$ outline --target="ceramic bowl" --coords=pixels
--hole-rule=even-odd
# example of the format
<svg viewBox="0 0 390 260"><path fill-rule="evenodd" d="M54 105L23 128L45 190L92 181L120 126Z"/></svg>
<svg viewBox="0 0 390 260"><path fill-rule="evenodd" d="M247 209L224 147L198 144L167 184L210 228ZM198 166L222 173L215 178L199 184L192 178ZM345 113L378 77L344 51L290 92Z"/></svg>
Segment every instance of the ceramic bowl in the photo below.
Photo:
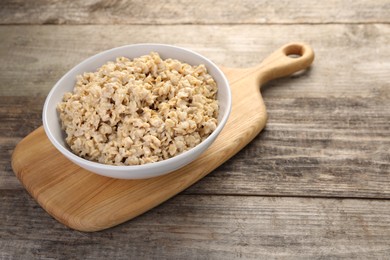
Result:
<svg viewBox="0 0 390 260"><path fill-rule="evenodd" d="M157 44L136 44L134 45L128 45L108 50L95 55L85 60L73 68L62 77L54 86L48 95L45 102L43 110L43 124L46 134L56 149L73 162L83 168L97 174L109 177L123 179L142 179L154 177L169 173L186 165L193 161L209 147L215 140L225 125L231 110L231 93L228 81L222 71L211 61L205 57L193 51L183 48L169 45ZM76 76L86 72L91 72L95 71L104 64L109 61L115 61L116 57L124 56L131 59L148 54L152 51L158 52L162 59L172 58L193 65L204 64L207 68L210 75L215 79L218 88L217 97L219 104L219 111L218 126L211 135L197 146L187 151L176 156L162 161L136 166L118 166L108 165L87 160L75 155L70 149L65 140L65 132L62 130L58 112L56 108L58 103L62 100L64 93L73 91L76 80Z"/></svg>

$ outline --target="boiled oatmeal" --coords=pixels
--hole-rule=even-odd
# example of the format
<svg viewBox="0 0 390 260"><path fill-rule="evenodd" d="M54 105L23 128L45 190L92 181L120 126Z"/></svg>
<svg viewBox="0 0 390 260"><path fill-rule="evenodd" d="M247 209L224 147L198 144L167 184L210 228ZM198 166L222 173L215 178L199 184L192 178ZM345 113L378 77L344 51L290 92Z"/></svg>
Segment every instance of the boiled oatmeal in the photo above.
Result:
<svg viewBox="0 0 390 260"><path fill-rule="evenodd" d="M217 87L216 83L204 65L193 66L173 59L162 60L157 52L131 60L124 57L117 58L115 62L107 62L95 72L89 72L77 77L77 81L73 91L65 94L58 106L62 126L66 133L66 141L74 153L89 160L112 165L137 165L155 162L170 158L194 147L210 135L217 128L218 103L216 99Z"/></svg>

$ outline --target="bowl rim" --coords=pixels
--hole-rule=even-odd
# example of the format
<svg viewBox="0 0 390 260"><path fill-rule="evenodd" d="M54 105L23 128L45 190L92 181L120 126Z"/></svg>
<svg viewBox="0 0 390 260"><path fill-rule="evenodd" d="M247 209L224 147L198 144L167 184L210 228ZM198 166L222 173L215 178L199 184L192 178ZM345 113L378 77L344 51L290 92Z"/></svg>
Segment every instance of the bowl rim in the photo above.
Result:
<svg viewBox="0 0 390 260"><path fill-rule="evenodd" d="M206 57L196 52L189 49L168 44L152 43L139 43L137 44L133 44L125 45L105 50L87 58L73 67L60 78L52 88L46 98L43 109L42 115L42 119L45 132L53 145L64 155L82 165L86 164L91 167L109 171L133 171L150 170L161 167L165 167L178 161L182 161L190 153L208 146L210 141L215 139L219 134L221 132L227 121L231 112L232 106L232 96L229 82L226 76L216 64ZM107 54L107 53L129 48L136 47L136 46L163 47L186 52L201 59L205 60L214 67L214 68L222 77L223 83L227 88L227 97L226 112L217 126L217 128L203 141L194 147L180 154L170 158L155 162L138 165L109 165L93 161L80 157L64 147L52 134L47 119L47 112L49 108L49 102L59 86L61 85L62 81L79 68L83 66L91 61Z"/></svg>

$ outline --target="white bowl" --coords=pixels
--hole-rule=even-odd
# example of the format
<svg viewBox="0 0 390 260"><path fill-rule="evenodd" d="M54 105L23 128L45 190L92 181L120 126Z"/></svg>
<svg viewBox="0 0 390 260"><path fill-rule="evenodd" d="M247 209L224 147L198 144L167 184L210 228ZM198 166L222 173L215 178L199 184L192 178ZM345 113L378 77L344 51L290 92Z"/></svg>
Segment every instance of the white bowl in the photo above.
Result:
<svg viewBox="0 0 390 260"><path fill-rule="evenodd" d="M55 85L50 92L46 99L43 110L43 125L47 136L54 146L65 156L73 162L81 167L94 173L109 177L123 179L144 179L162 175L171 172L188 164L194 160L214 142L226 123L231 110L231 93L228 81L222 71L211 61L198 53L182 48L169 45L157 44L138 44L119 47L102 52L85 60L73 68L62 77ZM86 72L93 72L104 64L109 61L114 61L117 57L124 56L131 59L148 54L152 51L158 52L163 59L172 58L193 65L204 64L207 68L210 75L215 79L218 88L217 97L219 104L219 109L218 126L210 136L197 146L187 151L172 158L157 162L136 166L117 166L102 164L84 159L74 154L65 142L65 133L62 129L58 113L56 108L58 103L62 101L64 93L73 91L76 80L76 76Z"/></svg>

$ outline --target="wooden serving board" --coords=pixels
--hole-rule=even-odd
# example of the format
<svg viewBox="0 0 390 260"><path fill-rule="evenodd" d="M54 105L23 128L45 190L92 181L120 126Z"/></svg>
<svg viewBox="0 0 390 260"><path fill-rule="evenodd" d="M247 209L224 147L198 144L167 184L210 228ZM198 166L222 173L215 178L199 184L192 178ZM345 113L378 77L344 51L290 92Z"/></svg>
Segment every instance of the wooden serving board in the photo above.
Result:
<svg viewBox="0 0 390 260"><path fill-rule="evenodd" d="M12 156L12 167L17 177L35 200L51 215L60 222L71 228L82 231L97 231L111 227L131 219L149 210L175 195L201 179L235 154L246 145L264 128L267 118L265 106L259 90L261 85L273 79L289 75L306 68L311 64L314 58L314 54L310 46L302 43L291 43L280 48L263 61L259 66L245 69L236 69L222 68L229 81L232 92L233 102L231 114L225 127L215 142L200 157L190 164L169 174L149 179L135 180L125 180L108 178L87 171L72 163L53 147L41 126L22 140L16 147ZM298 55L299 57L291 57L287 55Z"/></svg>

